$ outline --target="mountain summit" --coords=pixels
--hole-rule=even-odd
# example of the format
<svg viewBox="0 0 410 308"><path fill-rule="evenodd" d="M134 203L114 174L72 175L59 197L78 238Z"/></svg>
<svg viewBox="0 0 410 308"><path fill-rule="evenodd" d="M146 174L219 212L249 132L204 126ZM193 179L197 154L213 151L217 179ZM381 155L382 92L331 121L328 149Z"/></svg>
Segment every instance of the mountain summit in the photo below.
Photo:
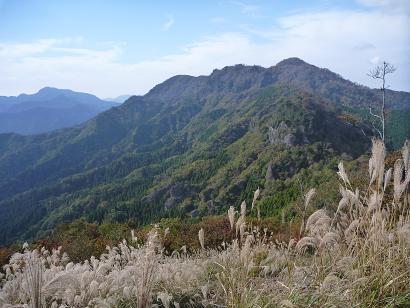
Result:
<svg viewBox="0 0 410 308"><path fill-rule="evenodd" d="M24 94L14 97L10 97L0 96L0 133L11 132L28 135L46 132L79 124L88 120L97 114L117 104L113 102L101 100L93 95L65 89L60 89L49 87L41 88L37 93L29 95Z"/></svg>

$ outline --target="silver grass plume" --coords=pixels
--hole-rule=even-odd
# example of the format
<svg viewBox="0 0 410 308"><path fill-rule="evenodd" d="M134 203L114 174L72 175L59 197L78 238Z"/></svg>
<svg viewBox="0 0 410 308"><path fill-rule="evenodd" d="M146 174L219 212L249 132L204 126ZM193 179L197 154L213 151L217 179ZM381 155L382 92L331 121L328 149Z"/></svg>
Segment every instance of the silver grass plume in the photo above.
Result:
<svg viewBox="0 0 410 308"><path fill-rule="evenodd" d="M257 199L259 197L260 193L260 188L258 187L256 191L254 193L252 204L251 210L252 209L253 209Z"/></svg>
<svg viewBox="0 0 410 308"><path fill-rule="evenodd" d="M303 238L299 240L295 247L296 249L299 253L314 252L318 247L319 243L320 243L318 239L314 237L303 237Z"/></svg>
<svg viewBox="0 0 410 308"><path fill-rule="evenodd" d="M336 233L331 231L329 232L327 232L322 238L319 245L321 248L325 248L332 249L337 247L340 240L340 236Z"/></svg>
<svg viewBox="0 0 410 308"><path fill-rule="evenodd" d="M152 300L152 293L155 271L158 265L156 252L160 247L160 243L158 233L158 227L154 225L154 228L149 232L147 241L146 246L146 250L144 258L144 265L142 275L138 281L138 303L137 307L139 308L150 307Z"/></svg>
<svg viewBox="0 0 410 308"><path fill-rule="evenodd" d="M204 235L204 231L203 228L201 228L198 233L198 236L200 244L202 249L205 249Z"/></svg>
<svg viewBox="0 0 410 308"><path fill-rule="evenodd" d="M370 184L371 186L375 181L377 188L381 187L384 173L385 160L386 152L384 143L382 140L373 138L372 141L372 153L371 157L369 161L369 168Z"/></svg>
<svg viewBox="0 0 410 308"><path fill-rule="evenodd" d="M338 167L338 171L337 173L341 179L345 184L346 185L347 183L350 187L350 182L344 168L343 162L341 162L343 161L339 162Z"/></svg>
<svg viewBox="0 0 410 308"><path fill-rule="evenodd" d="M36 250L35 250L29 254L29 258L26 261L26 267L24 273L24 278L27 284L30 300L30 308L39 308L44 307L44 294L42 293L43 285L43 267L40 259Z"/></svg>
<svg viewBox="0 0 410 308"><path fill-rule="evenodd" d="M238 236L238 232L240 232L243 225L244 227L245 223L245 217L241 215L238 219L236 223L236 236Z"/></svg>
<svg viewBox="0 0 410 308"><path fill-rule="evenodd" d="M391 179L393 170L394 169L390 168L386 171L384 178L384 182L383 191L386 191L386 189Z"/></svg>
<svg viewBox="0 0 410 308"><path fill-rule="evenodd" d="M240 208L240 215L244 217L245 217L246 213L246 209L247 205L245 200L241 203Z"/></svg>
<svg viewBox="0 0 410 308"><path fill-rule="evenodd" d="M165 308L169 308L170 306L170 305L172 298L173 297L166 292L159 292L157 295L157 299L159 299L164 307Z"/></svg>
<svg viewBox="0 0 410 308"><path fill-rule="evenodd" d="M318 236L320 237L327 232L328 232L331 222L330 218L323 209L320 209L315 212L311 215L309 217L306 222L306 226L305 229L313 236Z"/></svg>
<svg viewBox="0 0 410 308"><path fill-rule="evenodd" d="M406 172L404 181L403 182L401 181L403 176L404 167L404 163L402 159L397 159L394 165L393 181L394 187L394 199L396 203L398 203L401 197L401 196L407 187L410 181L410 172Z"/></svg>
<svg viewBox="0 0 410 308"><path fill-rule="evenodd" d="M409 172L410 166L410 141L408 140L406 140L403 147L402 151L402 155L404 163L404 167L406 172Z"/></svg>
<svg viewBox="0 0 410 308"><path fill-rule="evenodd" d="M315 188L310 189L306 194L305 197L304 209L306 210L308 206L313 198L315 196L316 192Z"/></svg>
<svg viewBox="0 0 410 308"><path fill-rule="evenodd" d="M233 230L235 222L235 210L233 206L229 206L231 207L228 210L228 217L230 225L231 230Z"/></svg>

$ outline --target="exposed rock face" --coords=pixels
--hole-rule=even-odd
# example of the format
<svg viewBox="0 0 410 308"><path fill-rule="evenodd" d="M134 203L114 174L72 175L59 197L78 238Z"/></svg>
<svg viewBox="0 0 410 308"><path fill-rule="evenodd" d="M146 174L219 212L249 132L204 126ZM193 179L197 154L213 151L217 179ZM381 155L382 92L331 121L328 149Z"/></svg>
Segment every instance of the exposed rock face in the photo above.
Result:
<svg viewBox="0 0 410 308"><path fill-rule="evenodd" d="M298 144L305 144L309 143L309 142L305 134L305 130L303 126L301 126L296 129L289 127L283 120L276 129L270 126L268 130L268 135L269 141L271 145L277 145L282 144L288 146L294 146Z"/></svg>
<svg viewBox="0 0 410 308"><path fill-rule="evenodd" d="M168 190L170 186L171 185L166 185L155 190L141 199L142 202L147 203L152 203L161 198Z"/></svg>
<svg viewBox="0 0 410 308"><path fill-rule="evenodd" d="M247 181L244 179L240 179L233 185L228 189L228 193L233 195L237 195L241 193L241 191L243 191L246 185Z"/></svg>
<svg viewBox="0 0 410 308"><path fill-rule="evenodd" d="M173 184L167 185L157 189L141 199L142 202L147 203L159 202L162 198L163 201L165 198L164 207L167 209L175 208L184 198L195 193L195 189L191 186L180 183Z"/></svg>
<svg viewBox="0 0 410 308"><path fill-rule="evenodd" d="M273 145L284 144L288 146L292 146L296 144L296 138L291 130L283 120L278 126L276 129L269 127L268 135L270 144Z"/></svg>
<svg viewBox="0 0 410 308"><path fill-rule="evenodd" d="M265 180L268 181L274 180L273 172L272 167L272 162L268 162L270 163L268 164L266 173Z"/></svg>

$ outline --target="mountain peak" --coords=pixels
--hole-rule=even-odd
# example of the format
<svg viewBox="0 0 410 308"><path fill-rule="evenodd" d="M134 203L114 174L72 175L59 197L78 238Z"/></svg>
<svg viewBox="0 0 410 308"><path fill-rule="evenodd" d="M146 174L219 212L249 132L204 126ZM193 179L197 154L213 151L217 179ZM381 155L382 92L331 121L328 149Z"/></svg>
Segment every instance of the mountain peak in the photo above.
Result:
<svg viewBox="0 0 410 308"><path fill-rule="evenodd" d="M43 87L36 93L39 94L52 94L68 92L73 92L70 90L64 89L60 89L53 87Z"/></svg>
<svg viewBox="0 0 410 308"><path fill-rule="evenodd" d="M304 65L308 64L308 63L297 57L292 57L283 60L277 63L277 66L288 65Z"/></svg>

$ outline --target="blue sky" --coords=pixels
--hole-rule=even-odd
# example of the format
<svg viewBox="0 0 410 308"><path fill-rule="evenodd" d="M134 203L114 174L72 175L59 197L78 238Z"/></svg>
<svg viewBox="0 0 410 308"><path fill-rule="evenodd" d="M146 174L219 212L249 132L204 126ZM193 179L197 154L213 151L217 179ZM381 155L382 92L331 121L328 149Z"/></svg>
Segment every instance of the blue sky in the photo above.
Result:
<svg viewBox="0 0 410 308"><path fill-rule="evenodd" d="M32 93L45 86L52 86L93 93L101 97L109 97L125 94L143 94L156 84L176 74L198 75L211 73L213 69L239 63L271 66L285 58L296 56L315 65L328 68L353 81L375 87L375 83L366 76L366 72L384 58L399 68L390 80L391 88L410 91L410 0L362 0L340 1L335 0L263 1L175 1L21 0L0 0L0 95L16 95L23 92Z"/></svg>

